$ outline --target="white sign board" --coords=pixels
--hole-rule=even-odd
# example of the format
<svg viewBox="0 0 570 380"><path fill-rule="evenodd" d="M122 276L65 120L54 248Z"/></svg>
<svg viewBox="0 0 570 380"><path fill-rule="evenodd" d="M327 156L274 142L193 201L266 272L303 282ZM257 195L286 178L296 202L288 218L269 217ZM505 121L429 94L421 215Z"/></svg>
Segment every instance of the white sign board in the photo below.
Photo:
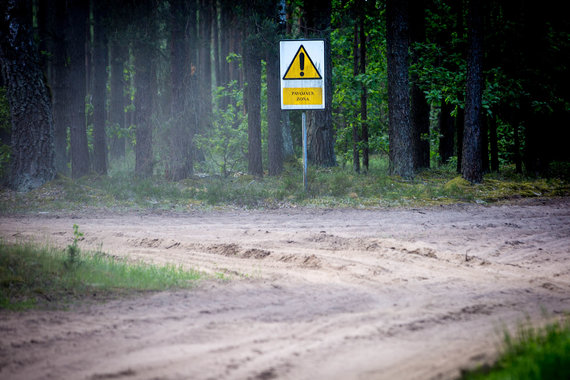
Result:
<svg viewBox="0 0 570 380"><path fill-rule="evenodd" d="M325 109L325 75L324 40L281 40L280 46L281 110L309 109Z"/></svg>

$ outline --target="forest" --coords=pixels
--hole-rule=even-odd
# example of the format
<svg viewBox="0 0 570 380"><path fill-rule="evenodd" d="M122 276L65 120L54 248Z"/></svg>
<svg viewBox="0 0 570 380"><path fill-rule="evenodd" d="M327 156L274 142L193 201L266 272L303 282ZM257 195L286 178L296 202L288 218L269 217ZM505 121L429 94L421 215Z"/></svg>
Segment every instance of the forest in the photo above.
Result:
<svg viewBox="0 0 570 380"><path fill-rule="evenodd" d="M0 60L2 72L0 87L0 174L5 185L20 192L36 188L61 174L76 179L92 174L107 176L112 166L127 163L133 175L142 178L160 176L175 182L198 174L228 176L244 172L257 178L281 175L285 163L299 159L301 147L301 111L281 111L279 100L279 41L285 39L325 39L327 109L307 111L308 162L315 167L349 166L357 173L368 173L372 156L388 159L388 174L410 179L425 169L451 165L470 183L481 183L484 174L512 167L516 173L545 177L568 171L570 159L564 132L570 124L569 65L570 35L569 21L558 2L478 0L451 1L437 0L131 0L122 2L103 0L6 0L0 6Z"/></svg>

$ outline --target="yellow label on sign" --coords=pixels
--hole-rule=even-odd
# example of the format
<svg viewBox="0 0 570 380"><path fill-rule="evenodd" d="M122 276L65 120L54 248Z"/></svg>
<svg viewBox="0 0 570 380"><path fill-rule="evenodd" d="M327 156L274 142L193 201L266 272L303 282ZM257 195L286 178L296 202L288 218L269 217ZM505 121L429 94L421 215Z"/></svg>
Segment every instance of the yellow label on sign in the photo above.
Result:
<svg viewBox="0 0 570 380"><path fill-rule="evenodd" d="M283 105L323 105L322 88L318 87L313 88L283 88Z"/></svg>
<svg viewBox="0 0 570 380"><path fill-rule="evenodd" d="M288 68L283 78L284 80L291 79L323 79L302 44L298 50Z"/></svg>

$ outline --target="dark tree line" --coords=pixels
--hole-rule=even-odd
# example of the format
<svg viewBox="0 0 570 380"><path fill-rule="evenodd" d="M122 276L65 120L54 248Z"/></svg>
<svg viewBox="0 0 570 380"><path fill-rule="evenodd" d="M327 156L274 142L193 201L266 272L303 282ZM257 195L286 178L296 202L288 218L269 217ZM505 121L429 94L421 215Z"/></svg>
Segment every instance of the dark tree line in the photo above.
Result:
<svg viewBox="0 0 570 380"><path fill-rule="evenodd" d="M279 175L297 140L296 113L282 112L279 107L278 40L284 38L322 38L326 44L326 111L307 111L310 163L327 167L350 161L355 171L368 171L371 154L387 154L390 174L409 178L430 165L445 164L455 158L458 172L471 182L481 182L484 173L512 163L517 171L535 175L547 175L552 162L569 160L561 134L569 123L568 82L569 25L556 1L507 3L496 0L379 0L375 1L353 0L253 0L130 0L122 3L105 0L26 0L2 2L2 7L0 63L12 117L9 183L16 189L32 189L53 178L56 172L78 178L91 173L106 175L110 165L134 155L134 173L143 178L159 173L174 181L190 177L196 168L217 167L224 176L242 168L254 176Z"/></svg>

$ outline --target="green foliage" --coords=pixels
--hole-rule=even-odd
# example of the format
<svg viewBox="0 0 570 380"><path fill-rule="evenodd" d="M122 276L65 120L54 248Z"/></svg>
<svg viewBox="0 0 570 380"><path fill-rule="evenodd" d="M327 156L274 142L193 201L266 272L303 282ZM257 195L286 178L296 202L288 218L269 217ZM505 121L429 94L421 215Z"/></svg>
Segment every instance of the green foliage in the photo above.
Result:
<svg viewBox="0 0 570 380"><path fill-rule="evenodd" d="M213 115L212 128L201 135L196 136L194 140L196 148L202 151L207 159L203 164L205 165L204 169L208 172L216 172L225 177L236 171L245 170L245 158L247 150L247 122L246 115L242 112L243 104L243 89L239 88L236 82L232 81L227 87L221 87L217 89L215 96L218 103L221 103L222 99L228 99L229 101L225 108L220 107L216 108Z"/></svg>
<svg viewBox="0 0 570 380"><path fill-rule="evenodd" d="M79 226L76 224L74 224L73 227L74 234L73 243L67 247L67 252L68 254L67 259L64 263L64 266L68 269L73 269L77 267L80 263L80 249L78 245L79 240L82 240L84 234L79 231Z"/></svg>
<svg viewBox="0 0 570 380"><path fill-rule="evenodd" d="M332 106L334 128L336 132L335 150L340 162L344 164L352 159L353 143L353 126L361 133L361 127L363 122L361 114L361 99L362 87L367 89L367 120L370 152L388 152L388 123L386 75L385 42L382 17L379 8L369 6L370 12L366 17L367 53L366 72L355 75L353 50L355 1L342 2L333 1L333 22L334 28L331 33L331 52L333 64L332 74L334 86ZM359 151L363 150L363 145L361 141L355 146Z"/></svg>
<svg viewBox="0 0 570 380"><path fill-rule="evenodd" d="M490 368L484 368L464 373L462 377L463 380L495 380L504 379L531 380L564 379L570 378L570 318L567 316L561 320L542 328L520 327L516 336L512 337L508 331L505 332L503 353L495 365Z"/></svg>
<svg viewBox="0 0 570 380"><path fill-rule="evenodd" d="M158 266L150 265L140 262L131 262L100 252L85 252L82 256L81 265L75 265L71 271L68 265L69 258L65 252L51 247L40 247L32 245L10 245L0 242L0 309L20 310L35 307L59 308L77 300L103 300L140 291L151 291L190 287L202 277L201 273L174 265Z"/></svg>

